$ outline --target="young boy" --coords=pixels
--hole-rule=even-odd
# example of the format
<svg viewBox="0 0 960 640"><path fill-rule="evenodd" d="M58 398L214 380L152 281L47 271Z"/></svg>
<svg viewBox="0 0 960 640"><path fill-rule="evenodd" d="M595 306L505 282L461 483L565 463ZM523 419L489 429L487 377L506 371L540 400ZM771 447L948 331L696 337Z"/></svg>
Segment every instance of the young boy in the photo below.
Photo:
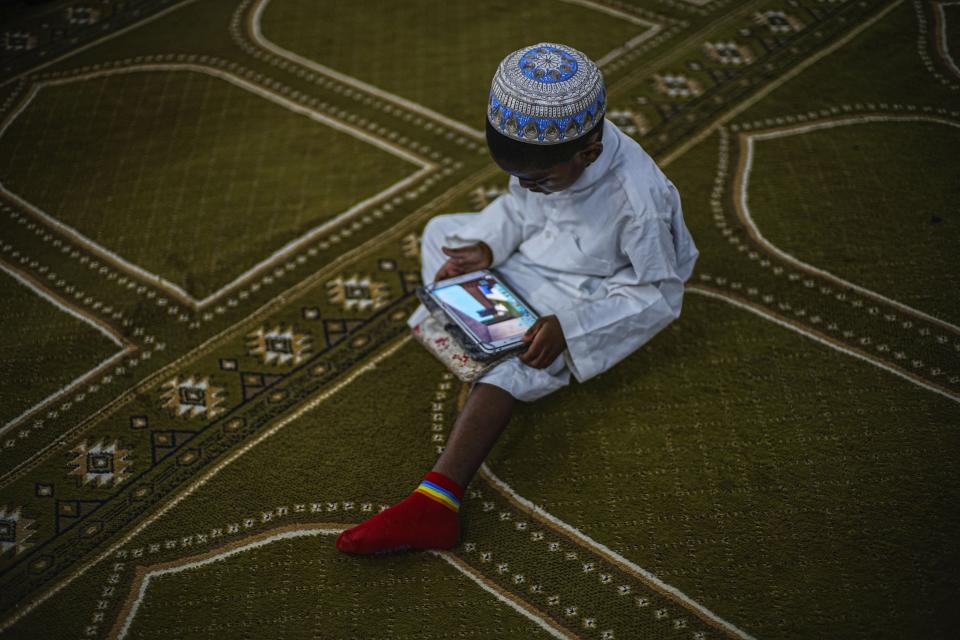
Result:
<svg viewBox="0 0 960 640"><path fill-rule="evenodd" d="M571 374L581 383L609 368L639 348L680 314L684 282L690 277L698 252L683 221L678 191L641 147L605 118L605 91L600 70L582 53L565 45L542 43L513 52L501 62L493 80L487 111L486 138L494 162L511 176L508 190L479 213L440 215L429 221L422 236L423 281L428 282L494 266L541 317L524 336L528 346L522 355L501 362L476 381L437 463L408 498L338 536L337 547L346 553L367 554L404 549L445 549L459 542L458 506L466 487L510 419L514 400L534 401L568 384ZM426 316L422 306L409 319L412 327Z"/></svg>

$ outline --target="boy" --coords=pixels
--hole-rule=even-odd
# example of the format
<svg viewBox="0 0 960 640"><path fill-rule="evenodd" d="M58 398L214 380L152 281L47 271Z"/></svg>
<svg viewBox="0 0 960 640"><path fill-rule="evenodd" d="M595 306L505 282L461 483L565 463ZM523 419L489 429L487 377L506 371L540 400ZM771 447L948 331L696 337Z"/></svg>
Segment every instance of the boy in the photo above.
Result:
<svg viewBox="0 0 960 640"><path fill-rule="evenodd" d="M338 536L337 547L346 553L367 554L404 549L445 549L459 542L458 510L463 491L509 421L515 400L533 401L569 384L571 373L580 383L606 370L643 345L680 314L684 285L699 254L684 224L678 191L637 143L604 118L605 93L601 72L584 54L568 46L542 43L510 53L500 64L492 83L487 112L486 135L491 157L510 177L508 191L480 212L437 216L427 223L422 238L423 281L428 282L494 266L541 317L523 337L528 346L522 355L499 363L476 382L439 459L410 497ZM408 320L412 327L426 316L422 305Z"/></svg>

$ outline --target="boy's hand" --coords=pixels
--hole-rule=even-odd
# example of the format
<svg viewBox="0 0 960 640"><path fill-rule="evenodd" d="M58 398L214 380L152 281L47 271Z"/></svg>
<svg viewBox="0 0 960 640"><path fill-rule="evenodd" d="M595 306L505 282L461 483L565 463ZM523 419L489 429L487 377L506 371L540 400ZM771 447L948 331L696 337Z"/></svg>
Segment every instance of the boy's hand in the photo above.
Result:
<svg viewBox="0 0 960 640"><path fill-rule="evenodd" d="M436 281L487 268L492 264L492 251L486 243L480 241L479 243L459 248L442 247L442 251L448 256L448 260L439 269L434 279Z"/></svg>
<svg viewBox="0 0 960 640"><path fill-rule="evenodd" d="M520 360L529 366L539 369L547 367L566 349L566 343L560 323L555 315L550 315L538 319L524 335L523 340L529 345L525 352L519 356Z"/></svg>

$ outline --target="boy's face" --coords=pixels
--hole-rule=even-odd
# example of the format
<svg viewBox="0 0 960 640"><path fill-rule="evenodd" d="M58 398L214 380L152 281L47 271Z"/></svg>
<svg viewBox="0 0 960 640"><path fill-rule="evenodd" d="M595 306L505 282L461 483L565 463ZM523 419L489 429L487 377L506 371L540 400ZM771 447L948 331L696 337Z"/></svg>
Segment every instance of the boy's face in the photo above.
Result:
<svg viewBox="0 0 960 640"><path fill-rule="evenodd" d="M546 169L518 166L509 163L501 159L494 157L496 164L505 172L518 178L521 186L534 192L548 195L552 193L563 191L573 185L579 178L587 167L598 158L603 148L602 142L594 140L579 151L568 161L553 166Z"/></svg>

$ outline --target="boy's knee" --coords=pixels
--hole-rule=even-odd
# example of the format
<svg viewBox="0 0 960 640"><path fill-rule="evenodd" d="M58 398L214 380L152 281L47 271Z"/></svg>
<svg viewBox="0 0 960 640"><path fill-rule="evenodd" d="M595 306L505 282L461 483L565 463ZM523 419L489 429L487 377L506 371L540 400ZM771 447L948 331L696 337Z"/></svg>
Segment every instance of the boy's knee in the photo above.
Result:
<svg viewBox="0 0 960 640"><path fill-rule="evenodd" d="M430 242L441 246L445 241L445 230L447 225L445 219L448 215L442 214L432 218L426 223L421 236L421 247Z"/></svg>
<svg viewBox="0 0 960 640"><path fill-rule="evenodd" d="M421 236L421 242L433 241L441 246L446 243L447 236L455 234L457 230L470 222L479 214L475 213L448 213L434 216L426 223Z"/></svg>
<svg viewBox="0 0 960 640"><path fill-rule="evenodd" d="M517 400L508 390L495 384L483 381L476 381L471 384L470 391L470 395L477 394L485 400L491 399L509 404Z"/></svg>
<svg viewBox="0 0 960 640"><path fill-rule="evenodd" d="M477 382L498 387L520 402L532 402L552 393L569 384L570 376L569 371L564 371L565 365L562 357L558 357L559 362L555 361L547 370L532 369L515 358L510 358L500 363L482 376Z"/></svg>

